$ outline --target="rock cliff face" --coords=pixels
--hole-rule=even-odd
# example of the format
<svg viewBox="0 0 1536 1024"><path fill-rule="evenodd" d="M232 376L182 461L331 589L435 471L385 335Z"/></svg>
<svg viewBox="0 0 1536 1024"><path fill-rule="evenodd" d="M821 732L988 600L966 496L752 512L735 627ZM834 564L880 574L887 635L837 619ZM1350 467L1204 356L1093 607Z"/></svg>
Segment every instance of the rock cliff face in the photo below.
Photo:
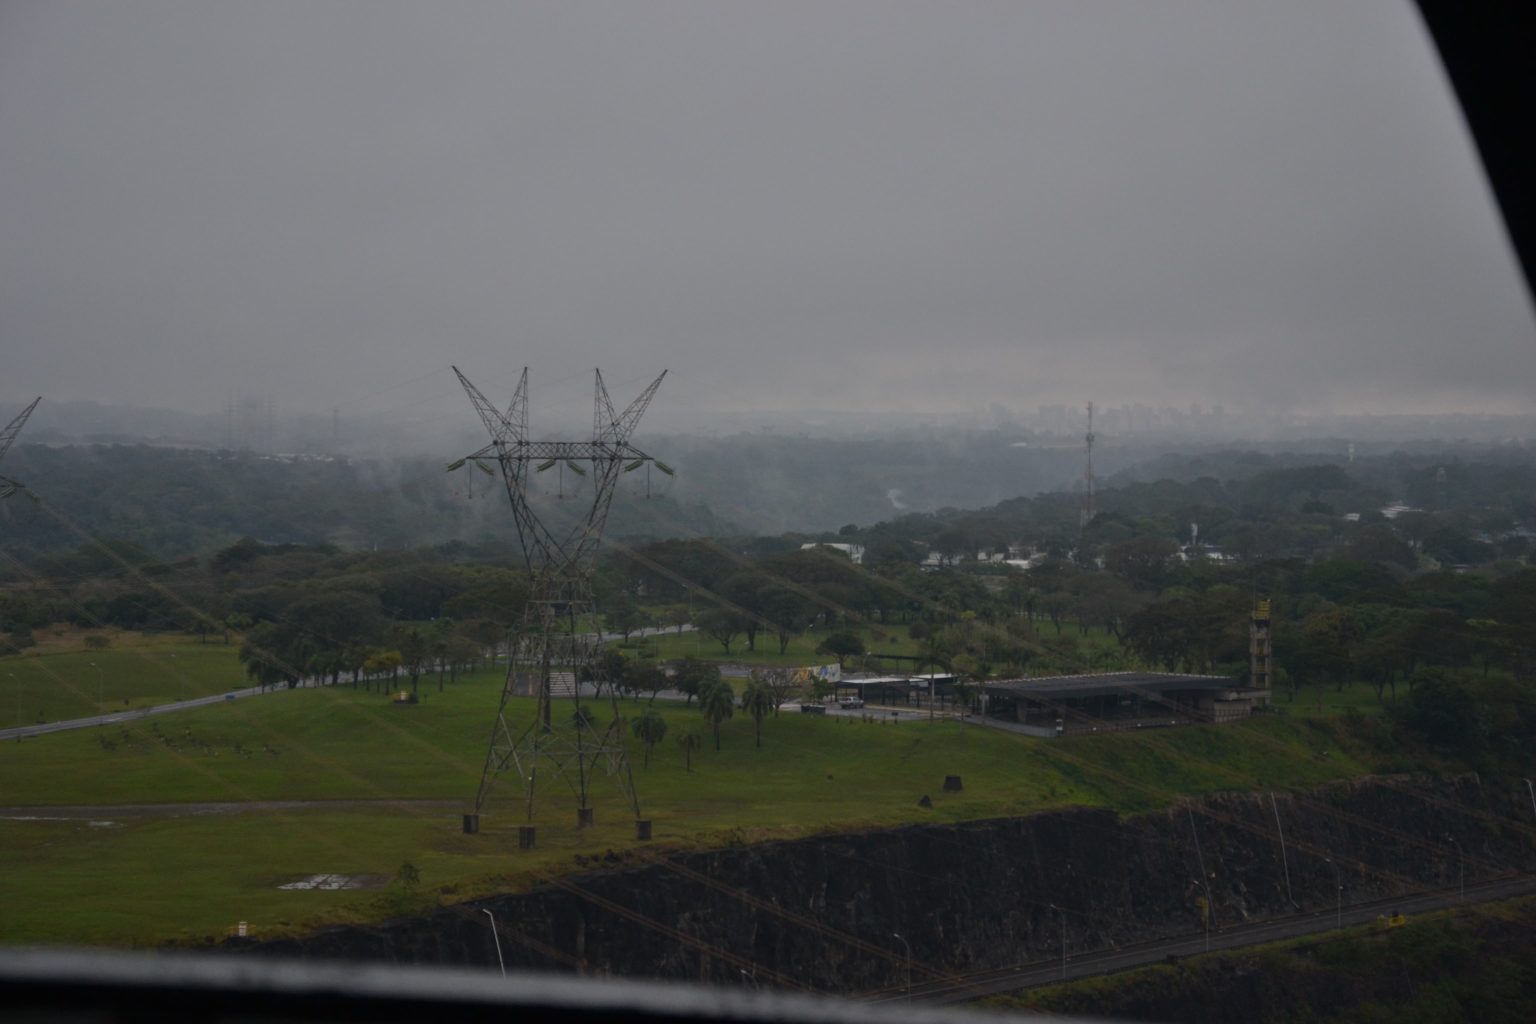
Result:
<svg viewBox="0 0 1536 1024"><path fill-rule="evenodd" d="M1211 927L1334 905L1340 884L1346 904L1456 884L1463 865L1467 882L1530 867L1536 859L1531 807L1522 782L1492 784L1468 775L1452 780L1406 777L1362 779L1301 794L1226 794L1127 819L1107 810L1083 809L954 825L932 825L668 855L653 863L570 877L537 891L444 908L425 916L373 926L335 928L298 939L244 945L241 949L264 954L495 967L496 953L483 908L495 912L508 967L744 984L744 973L761 983L849 993L901 984L908 966L901 936L910 944L914 980L1059 955L1064 930L1069 951L1086 951L1200 930L1209 898Z"/></svg>

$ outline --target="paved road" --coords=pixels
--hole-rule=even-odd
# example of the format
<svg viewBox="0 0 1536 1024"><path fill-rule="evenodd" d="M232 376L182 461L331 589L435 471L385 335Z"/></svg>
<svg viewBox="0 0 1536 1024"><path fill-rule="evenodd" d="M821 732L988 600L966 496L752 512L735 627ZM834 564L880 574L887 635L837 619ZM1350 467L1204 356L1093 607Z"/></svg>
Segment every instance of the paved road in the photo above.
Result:
<svg viewBox="0 0 1536 1024"><path fill-rule="evenodd" d="M226 815L257 811L314 810L382 810L400 812L423 810L445 813L462 809L463 801L426 799L317 799L313 800L287 800L99 805L77 805L0 807L0 820L69 820Z"/></svg>
<svg viewBox="0 0 1536 1024"><path fill-rule="evenodd" d="M148 717L245 698L288 691L286 685L266 688L256 687L239 688L220 694L86 717L0 729L0 741L13 740L69 730L124 723ZM665 627L648 627L632 632L631 637L650 636L677 632L677 626ZM323 680L311 678L300 681L297 688L308 688L323 685ZM604 642L619 639L619 633L603 634ZM681 630L686 633L696 628L691 625L684 625ZM683 694L676 694L675 699L683 699Z"/></svg>
<svg viewBox="0 0 1536 1024"><path fill-rule="evenodd" d="M875 1002L914 1000L939 1005L960 1003L1066 980L1108 973L1165 961L1169 957L1183 957L1265 943L1332 930L1338 927L1366 924L1395 911L1413 915L1460 905L1500 900L1536 892L1536 877L1525 875L1466 885L1465 890L1451 889L1345 907L1341 910L1320 910L1262 922L1230 927L1207 935L1201 933L1114 949L1033 962L961 976L913 983L910 995L898 987L870 995Z"/></svg>
<svg viewBox="0 0 1536 1024"><path fill-rule="evenodd" d="M192 708L277 692L285 692L286 688L270 688L248 687L210 696L81 718L0 729L0 740L9 740L75 729L116 724ZM301 685L314 685L308 682Z"/></svg>

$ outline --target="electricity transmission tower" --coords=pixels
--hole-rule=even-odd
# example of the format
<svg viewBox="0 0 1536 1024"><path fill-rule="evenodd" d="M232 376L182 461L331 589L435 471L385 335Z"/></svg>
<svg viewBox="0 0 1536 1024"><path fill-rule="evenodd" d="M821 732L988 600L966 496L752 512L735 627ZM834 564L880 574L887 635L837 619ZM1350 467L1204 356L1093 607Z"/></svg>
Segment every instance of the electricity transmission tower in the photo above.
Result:
<svg viewBox="0 0 1536 1024"><path fill-rule="evenodd" d="M2 460L19 434L24 424L41 401L41 396L36 398L0 431L0 460ZM21 483L4 476L0 476L0 498L8 497L23 487Z"/></svg>
<svg viewBox="0 0 1536 1024"><path fill-rule="evenodd" d="M1085 441L1086 461L1084 475L1083 503L1080 518L1080 527L1084 528L1092 521L1096 514L1095 499L1095 480L1093 454L1096 436L1093 430L1093 405L1090 401L1087 407L1088 425Z"/></svg>
<svg viewBox="0 0 1536 1024"><path fill-rule="evenodd" d="M455 366L454 371L491 436L489 444L448 467L496 462L511 504L530 577L530 593L521 619L511 639L508 670L472 814L464 815L464 832L478 832L480 815L499 776L513 770L524 783L528 825L520 828L520 845L533 846L535 801L541 771L563 779L578 798L578 828L592 825L590 787L599 769L616 778L636 815L638 838L649 838L649 821L642 821L627 754L617 694L600 663L601 635L591 590L595 558L619 476L657 461L628 443L630 437L665 376L665 370L622 412L616 412L599 371L595 374L593 432L587 441L538 441L528 438L528 373L525 367L506 412L499 411ZM559 464L583 476L590 465L594 496L584 515L566 529L550 529L529 504L529 477ZM607 692L607 723L594 716L582 695L583 683ZM536 697L532 719L517 723L509 702L514 696Z"/></svg>

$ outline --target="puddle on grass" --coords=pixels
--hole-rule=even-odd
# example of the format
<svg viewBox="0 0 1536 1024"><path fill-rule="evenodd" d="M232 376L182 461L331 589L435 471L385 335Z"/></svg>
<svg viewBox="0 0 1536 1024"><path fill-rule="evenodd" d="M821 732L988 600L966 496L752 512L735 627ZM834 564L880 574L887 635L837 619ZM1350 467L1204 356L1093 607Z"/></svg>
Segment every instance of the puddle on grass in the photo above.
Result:
<svg viewBox="0 0 1536 1024"><path fill-rule="evenodd" d="M378 888L386 881L379 876L367 875L319 874L304 877L295 881L277 886L280 890L313 890L334 891Z"/></svg>

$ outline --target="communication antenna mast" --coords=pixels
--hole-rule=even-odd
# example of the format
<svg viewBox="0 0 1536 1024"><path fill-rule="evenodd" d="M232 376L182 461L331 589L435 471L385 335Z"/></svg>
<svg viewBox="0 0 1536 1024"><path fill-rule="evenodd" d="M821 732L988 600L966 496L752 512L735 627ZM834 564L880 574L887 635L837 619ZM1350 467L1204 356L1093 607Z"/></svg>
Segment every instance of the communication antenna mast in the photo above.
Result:
<svg viewBox="0 0 1536 1024"><path fill-rule="evenodd" d="M1079 527L1086 527L1096 515L1094 489L1095 485L1093 453L1096 436L1093 430L1093 403L1089 402L1087 407L1088 419L1088 428L1085 436L1086 452L1086 462L1084 476L1083 502Z"/></svg>
<svg viewBox="0 0 1536 1024"><path fill-rule="evenodd" d="M637 838L649 838L650 822L642 819L627 754L619 699L600 662L601 638L591 589L595 557L619 476L656 461L628 441L667 372L663 371L623 412L616 412L599 371L595 372L593 436L588 441L537 441L528 439L528 372L525 366L506 413L499 411L455 366L454 371L491 436L490 444L449 465L450 472L472 462L482 468L493 460L506 487L530 577L530 593L521 619L512 636L508 669L472 814L464 814L463 832L478 833L480 816L500 775L513 770L524 785L528 825L519 829L520 847L533 847L535 803L541 772L562 779L578 797L578 828L594 823L589 789L600 767L617 779L636 816ZM527 500L530 476L560 465L586 476L588 462L593 483L592 503L579 522L561 533L551 529L537 515ZM581 691L590 683L598 700L607 686L607 722L594 716ZM513 697L535 697L532 719L518 721Z"/></svg>
<svg viewBox="0 0 1536 1024"><path fill-rule="evenodd" d="M28 405L0 431L0 460L2 460L13 444L27 420L41 401L40 395ZM0 498L10 497L24 486L19 482L4 476L0 476Z"/></svg>

